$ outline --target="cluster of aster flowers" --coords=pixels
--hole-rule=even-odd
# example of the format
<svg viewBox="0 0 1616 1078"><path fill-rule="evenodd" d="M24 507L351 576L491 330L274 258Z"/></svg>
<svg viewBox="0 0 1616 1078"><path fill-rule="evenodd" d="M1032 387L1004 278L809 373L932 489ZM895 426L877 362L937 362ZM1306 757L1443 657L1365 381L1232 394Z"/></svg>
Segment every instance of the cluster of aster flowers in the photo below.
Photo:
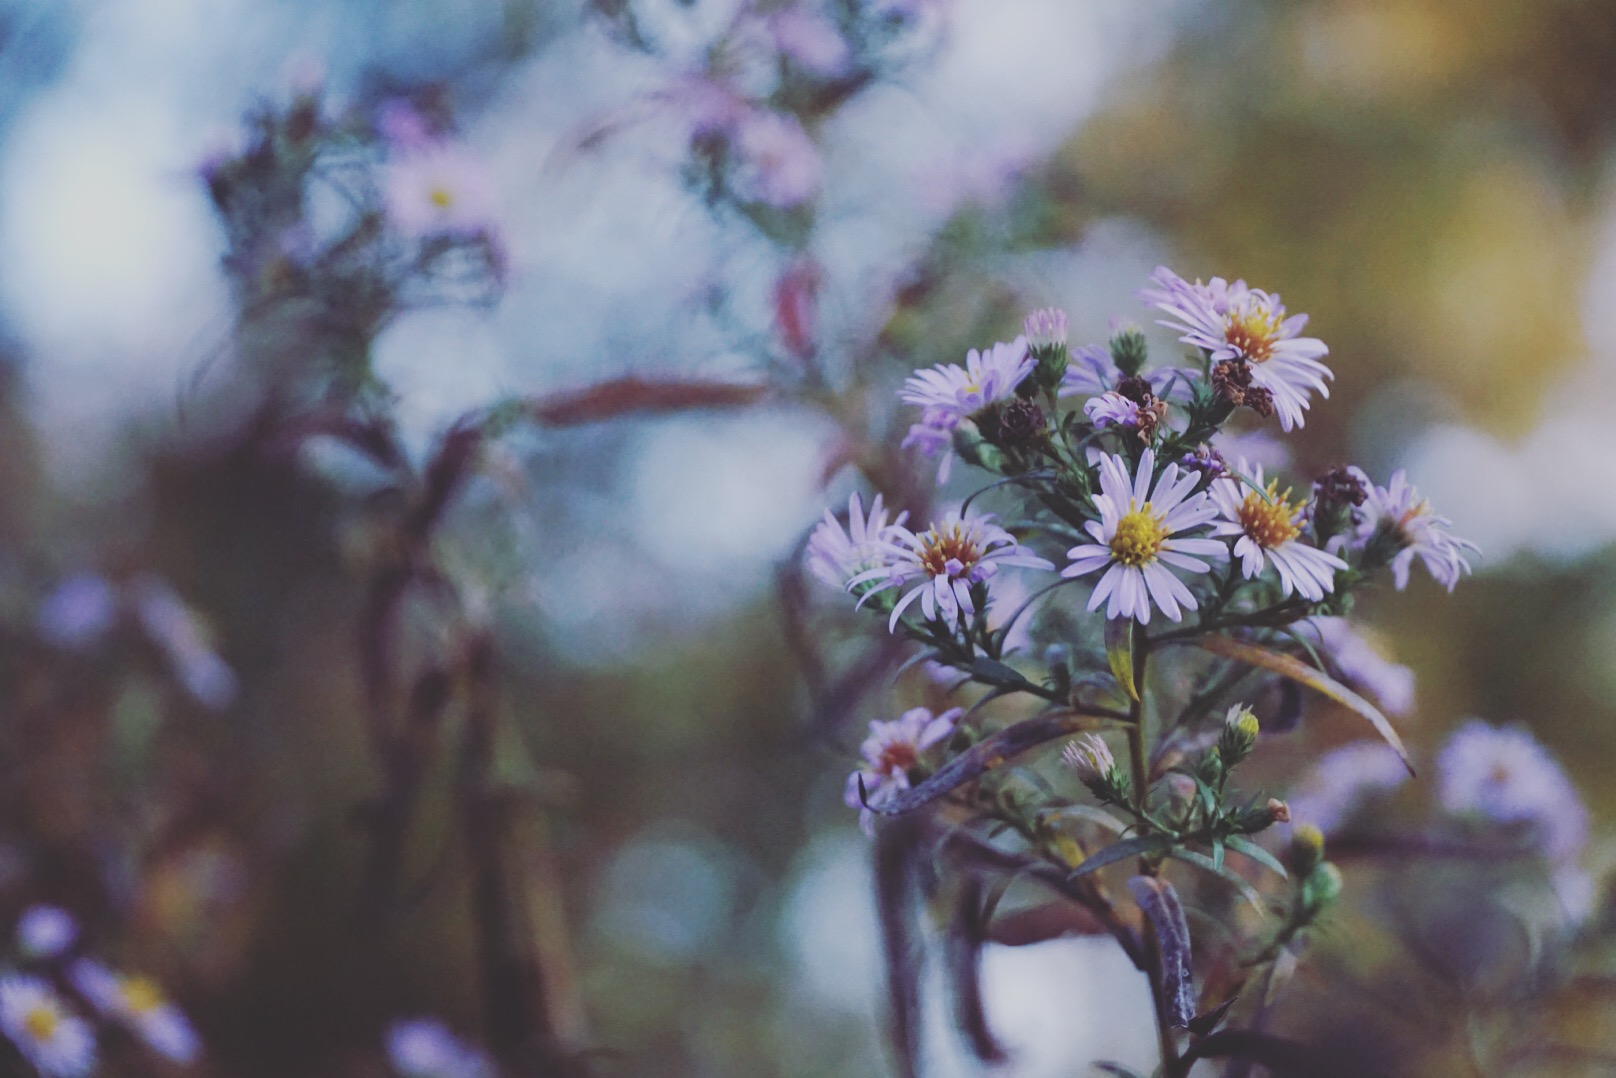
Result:
<svg viewBox="0 0 1616 1078"><path fill-rule="evenodd" d="M1475 552L1398 472L1383 486L1350 465L1299 482L1243 448L1272 420L1283 434L1302 428L1314 400L1330 391L1325 343L1302 335L1307 316L1288 314L1278 295L1219 278L1191 283L1162 267L1139 295L1191 351L1190 362L1153 367L1145 334L1136 325L1115 322L1107 344L1069 348L1067 315L1051 308L1030 313L1019 336L910 375L898 396L916 410L903 444L938 462L941 483L957 459L991 474L991 485L923 526L854 494L845 521L828 513L806 544L810 572L921 648L919 656L988 691L983 700L1022 697L1037 701L1036 714L1003 724L1004 708L909 709L894 721L873 721L844 794L865 824L928 807L946 814L955 846L974 826L998 865L1019 858L1106 924L1155 984L1166 1074L1180 1074L1178 1033L1195 1019L1186 928L1167 866L1181 862L1215 874L1272 918L1266 934L1222 955L1220 991L1295 948L1341 891L1342 875L1324 856L1324 830L1335 828L1357 794L1326 775L1295 786L1296 823L1286 844L1259 835L1293 816L1292 805L1263 793L1238 793L1230 777L1259 747L1260 720L1249 702L1264 683L1314 691L1368 721L1386 742L1383 753L1349 749L1369 788L1394 788L1409 764L1399 736L1380 708L1399 716L1412 708L1412 674L1383 657L1347 620L1354 591L1385 575L1401 591L1418 560L1437 584L1451 591ZM1489 819L1541 826L1545 782L1443 794ZM1063 746L1064 770L1096 803L1074 818L1076 797L1017 758L1078 733ZM1142 949L1104 886L1101 868L1134 863L1128 888L1155 943ZM1127 732L1126 751L1117 751L1111 731ZM976 510L978 499L994 499L995 513Z"/></svg>
<svg viewBox="0 0 1616 1078"><path fill-rule="evenodd" d="M56 906L34 906L23 912L14 931L19 968L0 971L0 1032L39 1073L50 1078L74 1078L91 1073L98 1065L97 1031L117 1028L158 1058L183 1066L195 1062L201 1055L201 1042L185 1015L150 978L114 970L98 960L78 952L79 928L72 915Z"/></svg>

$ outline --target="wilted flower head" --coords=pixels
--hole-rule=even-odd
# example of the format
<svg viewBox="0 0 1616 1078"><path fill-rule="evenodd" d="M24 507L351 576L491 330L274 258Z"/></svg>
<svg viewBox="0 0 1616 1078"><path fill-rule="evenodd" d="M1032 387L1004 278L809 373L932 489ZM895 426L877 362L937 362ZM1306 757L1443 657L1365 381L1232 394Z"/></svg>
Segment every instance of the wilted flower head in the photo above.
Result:
<svg viewBox="0 0 1616 1078"><path fill-rule="evenodd" d="M1210 489L1222 518L1212 533L1221 536L1237 536L1232 553L1241 559L1243 575L1249 580L1260 574L1266 564L1273 564L1279 576L1282 594L1289 597L1293 592L1315 602L1334 589L1334 574L1348 565L1336 556L1300 541L1306 507L1289 501L1290 490L1281 493L1275 480L1264 485L1264 469L1241 462L1236 471L1249 477L1249 484L1232 477L1215 480Z"/></svg>
<svg viewBox="0 0 1616 1078"><path fill-rule="evenodd" d="M844 801L849 807L862 808L866 801L871 805L883 804L897 793L910 787L910 772L925 751L948 737L963 714L963 709L955 708L934 716L928 708L918 707L905 712L896 720L870 722L868 736L859 749L865 765L849 775L844 791ZM873 824L870 814L866 809L861 820L868 831ZM859 796L862 783L864 800Z"/></svg>
<svg viewBox="0 0 1616 1078"><path fill-rule="evenodd" d="M456 1038L442 1023L435 1019L423 1018L397 1022L386 1033L386 1046L390 1064L402 1078L492 1078L493 1068L482 1055Z"/></svg>
<svg viewBox="0 0 1616 1078"><path fill-rule="evenodd" d="M71 914L57 906L35 905L24 911L17 923L16 935L19 948L26 957L37 959L49 959L57 957L69 949L78 938L78 924Z"/></svg>
<svg viewBox="0 0 1616 1078"><path fill-rule="evenodd" d="M1389 538L1399 549L1390 562L1397 589L1402 590L1408 583L1411 563L1416 556L1421 560L1434 580L1451 592L1461 576L1471 571L1466 552L1480 551L1475 544L1447 533L1452 521L1437 514L1408 481L1402 469L1394 473L1387 487L1372 486L1365 502L1358 534L1359 543L1368 543L1379 535Z"/></svg>
<svg viewBox="0 0 1616 1078"><path fill-rule="evenodd" d="M1141 291L1141 298L1171 316L1160 323L1181 333L1180 340L1208 351L1213 361L1239 361L1249 364L1249 384L1266 391L1285 431L1302 426L1312 390L1327 398L1329 391L1325 380L1334 376L1319 359L1329 351L1320 339L1298 336L1308 320L1306 315L1287 316L1278 295L1247 287L1244 281L1230 282L1215 276L1209 284L1189 283L1165 267L1158 267L1152 278L1158 287Z"/></svg>
<svg viewBox="0 0 1616 1078"><path fill-rule="evenodd" d="M1084 525L1097 543L1073 547L1067 552L1072 561L1061 574L1073 578L1106 568L1088 603L1089 611L1108 601L1106 618L1128 617L1147 624L1155 607L1172 621L1181 620L1181 610L1197 610L1197 600L1168 567L1193 573L1207 573L1211 567L1201 558L1226 559L1228 550L1217 540L1181 537L1182 533L1208 523L1217 513L1206 492L1192 494L1199 476L1184 473L1172 462L1156 477L1154 450L1146 449L1134 475L1130 477L1126 460L1118 455L1106 455L1100 463L1100 493L1093 499L1102 519Z"/></svg>
<svg viewBox="0 0 1616 1078"><path fill-rule="evenodd" d="M864 571L885 563L888 551L895 538L893 526L903 524L909 515L905 510L890 523L880 493L874 497L868 515L864 513L860 494L854 493L849 497L848 522L846 529L827 509L823 519L809 538L805 553L806 565L818 578L835 588L846 589L849 581Z"/></svg>
<svg viewBox="0 0 1616 1078"><path fill-rule="evenodd" d="M200 1042L192 1026L181 1010L168 999L156 982L144 976L117 973L90 959L80 959L69 969L69 978L77 990L105 1017L120 1024L152 1050L167 1059L182 1064L194 1061L200 1053Z"/></svg>
<svg viewBox="0 0 1616 1078"><path fill-rule="evenodd" d="M818 148L793 115L765 109L753 109L744 114L735 126L734 143L739 159L739 167L733 182L740 197L787 210L809 200L818 192L821 180L821 164Z"/></svg>
<svg viewBox="0 0 1616 1078"><path fill-rule="evenodd" d="M1318 759L1297 783L1288 799L1293 818L1305 822L1323 832L1334 832L1349 820L1368 796L1395 789L1408 780L1409 774L1399 755L1382 741L1360 741L1331 750Z"/></svg>
<svg viewBox="0 0 1616 1078"><path fill-rule="evenodd" d="M909 589L896 601L888 626L894 631L903 612L918 599L925 619L937 619L953 629L977 612L971 586L986 583L1002 565L1047 570L1055 568L1049 561L1025 550L1011 534L993 522L991 517L951 512L925 532L917 534L900 525L893 525L887 563L854 576L849 582L850 591L865 583L873 584L860 601L892 587Z"/></svg>
<svg viewBox="0 0 1616 1078"><path fill-rule="evenodd" d="M1531 825L1550 861L1562 862L1578 856L1586 841L1589 824L1588 812L1563 769L1525 729L1494 727L1479 719L1470 719L1457 728L1438 756L1439 796L1444 809L1457 815L1477 815L1498 823Z"/></svg>
<svg viewBox="0 0 1616 1078"><path fill-rule="evenodd" d="M491 234L495 229L495 202L493 182L482 162L461 144L434 142L396 153L386 166L384 190L388 215L403 235L419 238L435 236L467 237Z"/></svg>
<svg viewBox="0 0 1616 1078"><path fill-rule="evenodd" d="M31 976L9 973L0 975L0 1030L38 1071L52 1078L77 1078L90 1072L96 1063L94 1034L89 1024L69 1011L65 1003L46 982Z"/></svg>
<svg viewBox="0 0 1616 1078"><path fill-rule="evenodd" d="M1029 347L1035 351L1066 346L1068 339L1068 320L1065 312L1057 308L1043 308L1030 312L1024 319L1024 336Z"/></svg>

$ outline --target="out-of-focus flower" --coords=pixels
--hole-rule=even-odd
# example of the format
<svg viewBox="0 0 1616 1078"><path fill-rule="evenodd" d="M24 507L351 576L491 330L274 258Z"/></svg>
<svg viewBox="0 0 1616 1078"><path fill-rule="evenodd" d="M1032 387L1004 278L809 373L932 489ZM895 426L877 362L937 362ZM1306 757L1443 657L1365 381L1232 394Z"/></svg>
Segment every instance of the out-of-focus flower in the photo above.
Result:
<svg viewBox="0 0 1616 1078"><path fill-rule="evenodd" d="M391 98L381 103L377 110L375 124L378 131L396 151L414 152L428 147L436 140L429 124L416 107L403 98Z"/></svg>
<svg viewBox="0 0 1616 1078"><path fill-rule="evenodd" d="M927 708L917 707L904 712L897 720L871 722L868 736L859 749L865 765L850 774L844 790L844 801L849 807L862 808L866 801L870 805L884 804L899 792L911 787L910 773L926 750L949 736L963 713L958 707L935 715ZM867 831L874 825L871 815L866 808L861 821ZM860 797L860 784L864 789L864 801Z"/></svg>
<svg viewBox="0 0 1616 1078"><path fill-rule="evenodd" d="M394 154L385 167L384 194L388 216L403 235L418 238L443 236L463 238L490 235L495 231L495 202L493 182L483 163L461 144L438 141Z"/></svg>
<svg viewBox="0 0 1616 1078"><path fill-rule="evenodd" d="M62 999L42 979L8 972L0 976L0 1028L28 1061L44 1075L71 1078L87 1074L94 1068L96 1060L94 1033L88 1023L71 1013Z"/></svg>
<svg viewBox="0 0 1616 1078"><path fill-rule="evenodd" d="M778 51L792 60L797 66L814 75L833 77L844 73L851 63L852 55L849 45L836 26L822 15L805 9L803 5L797 4L774 11L767 17L767 26Z"/></svg>
<svg viewBox="0 0 1616 1078"><path fill-rule="evenodd" d="M1288 799L1292 818L1326 833L1335 833L1371 794L1393 790L1408 780L1408 771L1397 753L1382 742L1363 741L1349 744L1325 753L1299 780Z"/></svg>
<svg viewBox="0 0 1616 1078"><path fill-rule="evenodd" d="M386 1048L391 1066L404 1078L492 1078L493 1068L481 1054L459 1040L439 1020L423 1018L397 1022L389 1029L386 1036Z"/></svg>
<svg viewBox="0 0 1616 1078"><path fill-rule="evenodd" d="M888 547L888 562L853 577L848 586L851 591L866 583L873 584L859 602L889 588L909 589L895 603L889 622L889 630L895 630L902 613L918 599L925 619L938 619L952 629L977 612L971 586L986 583L1003 565L1052 571L1053 563L1024 549L1009 532L992 522L992 517L951 512L925 532L917 534L901 525L893 525L894 542Z"/></svg>
<svg viewBox="0 0 1616 1078"><path fill-rule="evenodd" d="M1250 485L1235 478L1217 479L1211 486L1211 494L1223 519L1214 528L1213 535L1237 536L1232 553L1241 559L1243 574L1248 580L1259 575L1266 564L1273 564L1279 575L1282 594L1288 597L1294 592L1316 603L1334 589L1334 574L1348 566L1341 558L1299 541L1305 508L1291 505L1288 491L1281 495L1275 480L1264 485L1264 469L1241 462L1236 472L1248 477Z"/></svg>
<svg viewBox="0 0 1616 1078"><path fill-rule="evenodd" d="M1035 363L1029 353L1026 338L1018 336L1012 343L998 343L986 351L969 350L964 368L956 364L942 364L910 375L900 393L901 400L925 408L925 415L932 426L942 426L946 419L956 425L962 419L973 415L988 405L1011 397L1020 383L1033 369Z"/></svg>
<svg viewBox="0 0 1616 1078"><path fill-rule="evenodd" d="M216 710L229 706L238 691L234 671L208 646L196 616L168 585L155 577L147 576L135 580L129 588L138 621L149 637L165 654L177 678L199 703Z"/></svg>
<svg viewBox="0 0 1616 1078"><path fill-rule="evenodd" d="M50 959L58 957L69 949L78 937L78 924L71 914L57 906L35 905L24 911L17 923L16 935L19 948L26 957L36 959Z"/></svg>
<svg viewBox="0 0 1616 1078"><path fill-rule="evenodd" d="M840 590L847 589L849 581L866 571L885 563L896 537L894 528L906 522L908 512L901 513L889 525L881 494L876 495L866 516L859 493L850 495L848 506L848 525L846 530L828 510L808 540L805 552L806 567L819 579Z"/></svg>
<svg viewBox="0 0 1616 1078"><path fill-rule="evenodd" d="M1243 279L1232 283L1215 276L1209 284L1189 283L1165 267L1158 267L1152 277L1158 287L1141 291L1141 298L1171 316L1160 323L1181 333L1181 341L1209 351L1213 361L1236 360L1250 363L1250 383L1269 392L1284 431L1302 426L1312 390L1328 398L1326 379L1333 378L1332 372L1318 360L1329 352L1322 340L1299 336L1308 318L1301 314L1288 317L1278 295L1247 287Z"/></svg>
<svg viewBox="0 0 1616 1078"><path fill-rule="evenodd" d="M1332 672L1350 687L1373 697L1385 712L1398 716L1407 716L1413 709L1416 677L1409 667L1390 661L1345 618L1317 616L1301 622L1298 627L1301 631L1314 630L1327 662L1334 668Z"/></svg>
<svg viewBox="0 0 1616 1078"><path fill-rule="evenodd" d="M1076 577L1107 568L1086 607L1091 610L1108 601L1106 618L1128 617L1148 624L1154 606L1172 621L1181 620L1181 610L1197 610L1197 600L1168 567L1194 573L1207 573L1211 567L1200 558L1226 559L1228 552L1223 543L1211 539L1182 537L1182 533L1210 522L1218 512L1206 493L1191 494L1200 478L1193 473L1184 473L1172 462L1156 477L1154 450L1146 449L1132 478L1125 458L1107 454L1100 462L1101 493L1094 498L1102 519L1085 524L1097 543L1073 547L1068 553L1071 563L1061 571L1063 576Z"/></svg>
<svg viewBox="0 0 1616 1078"><path fill-rule="evenodd" d="M42 602L36 618L36 628L45 640L59 647L77 649L92 646L112 627L118 613L118 599L114 588L100 574L80 573L70 577L57 586Z"/></svg>
<svg viewBox="0 0 1616 1078"><path fill-rule="evenodd" d="M1042 308L1031 312L1024 318L1023 335L1030 349L1035 351L1066 346L1068 339L1068 319L1065 312L1057 308Z"/></svg>
<svg viewBox="0 0 1616 1078"><path fill-rule="evenodd" d="M946 482L951 470L953 459L952 447L954 432L960 421L960 417L954 410L940 407L925 409L920 421L912 425L900 445L901 449L916 448L927 458L940 458L937 480L940 484Z"/></svg>
<svg viewBox="0 0 1616 1078"><path fill-rule="evenodd" d="M1563 769L1525 729L1499 728L1473 717L1456 729L1438 756L1439 797L1445 810L1456 815L1476 815L1497 823L1530 825L1550 862L1564 863L1578 856L1586 842L1590 815Z"/></svg>
<svg viewBox="0 0 1616 1078"><path fill-rule="evenodd" d="M788 210L813 198L820 188L822 168L818 149L795 116L767 109L754 109L743 115L735 126L733 138L740 162L733 180L736 192L743 198Z"/></svg>
<svg viewBox="0 0 1616 1078"><path fill-rule="evenodd" d="M1360 544L1367 544L1380 535L1388 538L1400 548L1390 561L1396 588L1402 591L1408 583L1411 563L1416 556L1422 561L1433 579L1451 592L1461 577L1472 571L1465 552L1479 552L1475 544L1447 533L1452 521L1435 513L1409 482L1404 471L1399 468L1385 488L1371 485L1356 536Z"/></svg>
<svg viewBox="0 0 1616 1078"><path fill-rule="evenodd" d="M181 1010L166 997L159 986L149 978L118 973L91 959L80 959L69 969L69 980L100 1014L124 1027L153 1051L171 1061L183 1064L192 1062L200 1055L200 1042L192 1026Z"/></svg>

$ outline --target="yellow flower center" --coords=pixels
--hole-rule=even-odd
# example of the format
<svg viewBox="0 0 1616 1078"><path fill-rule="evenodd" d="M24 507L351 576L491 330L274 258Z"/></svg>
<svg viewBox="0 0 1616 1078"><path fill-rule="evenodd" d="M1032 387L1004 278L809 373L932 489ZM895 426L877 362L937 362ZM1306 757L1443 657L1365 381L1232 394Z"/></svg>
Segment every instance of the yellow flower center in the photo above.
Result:
<svg viewBox="0 0 1616 1078"><path fill-rule="evenodd" d="M120 987L125 1003L130 1011L138 1015L148 1013L155 1010L162 1005L164 998L160 989L151 979L135 976L121 979Z"/></svg>
<svg viewBox="0 0 1616 1078"><path fill-rule="evenodd" d="M454 201L452 192L442 185L431 188L428 198L434 206L441 210L448 210Z"/></svg>
<svg viewBox="0 0 1616 1078"><path fill-rule="evenodd" d="M1265 362L1270 358L1279 333L1281 320L1278 314L1261 305L1257 305L1247 309L1229 312L1225 333L1226 342L1254 362Z"/></svg>
<svg viewBox="0 0 1616 1078"><path fill-rule="evenodd" d="M1138 568L1155 560L1168 536L1166 529L1147 501L1143 506L1132 509L1119 520L1114 534L1109 543L1109 547L1116 562L1126 567Z"/></svg>
<svg viewBox="0 0 1616 1078"><path fill-rule="evenodd" d="M951 575L947 563L951 560L957 560L961 567L957 575L963 575L971 569L982 556L974 538L957 522L941 532L935 525L923 538L924 548L920 556L921 566L928 575L935 577Z"/></svg>
<svg viewBox="0 0 1616 1078"><path fill-rule="evenodd" d="M1254 491L1248 492L1238 511L1239 520L1247 536L1264 548L1274 548L1296 537L1301 531L1292 521L1296 511L1289 501L1290 489L1282 495L1277 492L1277 482L1271 482L1265 494Z"/></svg>
<svg viewBox="0 0 1616 1078"><path fill-rule="evenodd" d="M42 1003L27 1011L23 1021L24 1028L32 1039L39 1042L47 1042L53 1039L60 1021L60 1015L54 1007Z"/></svg>

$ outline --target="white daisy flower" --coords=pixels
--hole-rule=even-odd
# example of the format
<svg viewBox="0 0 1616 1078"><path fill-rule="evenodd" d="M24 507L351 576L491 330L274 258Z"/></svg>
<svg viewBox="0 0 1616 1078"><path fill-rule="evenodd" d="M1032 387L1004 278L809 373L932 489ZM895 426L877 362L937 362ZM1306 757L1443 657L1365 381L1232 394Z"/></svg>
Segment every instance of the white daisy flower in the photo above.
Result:
<svg viewBox="0 0 1616 1078"><path fill-rule="evenodd" d="M1241 462L1238 472L1249 477L1249 484L1232 477L1213 481L1210 492L1223 518L1211 533L1218 536L1238 536L1232 552L1241 559L1243 574L1248 580L1259 575L1266 564L1272 564L1278 572L1283 596L1288 597L1294 592L1315 603L1334 590L1334 574L1348 566L1337 556L1299 541L1306 506L1291 504L1289 489L1280 494L1276 480L1264 484L1264 469Z"/></svg>
<svg viewBox="0 0 1616 1078"><path fill-rule="evenodd" d="M70 1012L62 999L42 979L8 972L0 976L0 1028L31 1064L46 1076L72 1078L87 1074L94 1068L96 1060L94 1033L90 1025Z"/></svg>
<svg viewBox="0 0 1616 1078"><path fill-rule="evenodd" d="M849 591L869 582L875 584L860 598L860 605L872 595L892 587L909 588L896 603L889 619L889 631L894 631L903 612L918 599L925 618L956 628L977 611L971 593L972 585L984 583L1003 565L1052 571L1054 564L1025 550L1008 531L992 522L992 516L962 515L955 511L920 535L900 525L892 526L893 541L886 546L886 563L854 576L848 583Z"/></svg>
<svg viewBox="0 0 1616 1078"><path fill-rule="evenodd" d="M1318 338L1299 336L1307 321L1305 313L1288 317L1278 295L1250 288L1240 279L1232 283L1214 276L1209 284L1189 283L1165 267L1158 267L1152 278L1161 288L1143 290L1140 297L1173 317L1159 323L1180 332L1180 340L1209 352L1213 361L1238 360L1249 363L1252 384L1269 391L1284 431L1303 426L1303 412L1309 407L1312 390L1327 398L1330 393L1325 380L1334 375L1319 359L1329 350Z"/></svg>
<svg viewBox="0 0 1616 1078"><path fill-rule="evenodd" d="M1218 512L1206 493L1190 494L1200 479L1195 471L1184 473L1172 462L1156 477L1154 450L1144 451L1136 475L1130 478L1125 458L1111 454L1100 458L1100 494L1094 498L1102 518L1085 526L1098 543L1076 546L1067 552L1073 562L1061 571L1063 576L1076 577L1107 568L1088 603L1089 611L1108 601L1106 618L1129 617L1148 625L1154 605L1172 621L1181 621L1181 610L1197 610L1197 600L1168 567L1195 573L1207 573L1211 567L1199 558L1225 559L1229 554L1223 543L1211 539L1178 537L1184 532L1210 522Z"/></svg>
<svg viewBox="0 0 1616 1078"><path fill-rule="evenodd" d="M1432 578L1451 592L1461 576L1472 571L1465 552L1479 552L1475 544L1447 533L1451 521L1437 514L1409 483L1403 470L1397 470L1385 488L1370 484L1357 534L1360 543L1366 542L1383 528L1401 547L1390 563L1397 590L1403 590L1408 582L1412 559L1417 557L1424 563Z"/></svg>
<svg viewBox="0 0 1616 1078"><path fill-rule="evenodd" d="M117 973L90 959L79 959L70 969L68 975L75 988L105 1017L122 1025L154 1052L173 1062L184 1064L192 1062L200 1055L200 1041L190 1023L181 1010L166 997L159 986L149 978Z"/></svg>
<svg viewBox="0 0 1616 1078"><path fill-rule="evenodd" d="M901 512L890 525L881 494L876 495L866 516L859 493L853 493L848 502L848 524L845 528L828 509L809 539L805 551L806 566L817 577L837 589L846 589L849 580L863 572L886 562L886 550L894 540L893 526L905 523L908 511Z"/></svg>

